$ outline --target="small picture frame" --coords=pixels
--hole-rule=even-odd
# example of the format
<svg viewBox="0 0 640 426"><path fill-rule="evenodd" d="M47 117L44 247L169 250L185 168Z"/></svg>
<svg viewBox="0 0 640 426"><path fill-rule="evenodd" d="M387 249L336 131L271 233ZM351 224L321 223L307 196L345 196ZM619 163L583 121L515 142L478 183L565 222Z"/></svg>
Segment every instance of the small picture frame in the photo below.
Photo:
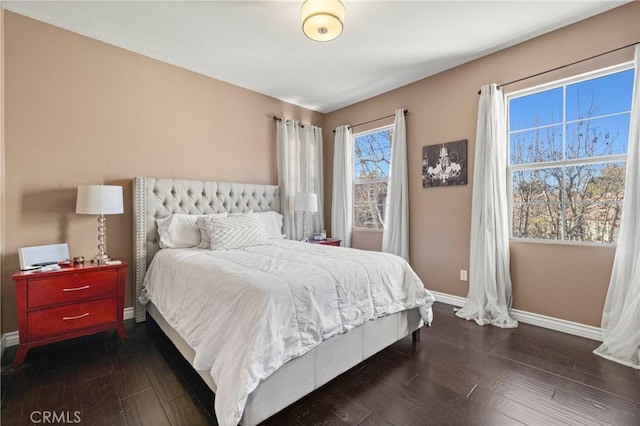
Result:
<svg viewBox="0 0 640 426"><path fill-rule="evenodd" d="M467 169L468 165L467 150L467 139L428 146L423 146L422 169L422 182L424 188L444 186L467 185Z"/></svg>

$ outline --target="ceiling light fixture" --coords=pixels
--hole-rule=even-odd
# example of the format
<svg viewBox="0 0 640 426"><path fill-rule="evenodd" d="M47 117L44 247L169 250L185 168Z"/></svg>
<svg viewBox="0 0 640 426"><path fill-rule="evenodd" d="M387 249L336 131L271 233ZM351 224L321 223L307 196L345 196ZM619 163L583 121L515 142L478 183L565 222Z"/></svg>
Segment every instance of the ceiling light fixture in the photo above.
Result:
<svg viewBox="0 0 640 426"><path fill-rule="evenodd" d="M340 0L306 0L301 7L302 27L303 31L307 37L313 40L322 42L334 40L342 33L345 14L345 8L343 4Z"/></svg>

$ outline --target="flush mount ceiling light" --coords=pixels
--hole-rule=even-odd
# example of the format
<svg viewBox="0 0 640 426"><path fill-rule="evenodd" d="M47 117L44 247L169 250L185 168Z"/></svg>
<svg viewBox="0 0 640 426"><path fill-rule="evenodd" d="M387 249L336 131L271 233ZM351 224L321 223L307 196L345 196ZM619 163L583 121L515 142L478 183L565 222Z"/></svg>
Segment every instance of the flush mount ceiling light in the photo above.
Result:
<svg viewBox="0 0 640 426"><path fill-rule="evenodd" d="M315 41L330 41L335 39L342 33L345 14L345 8L341 1L337 0L306 0L303 4L301 9L302 25L303 31L306 36Z"/></svg>

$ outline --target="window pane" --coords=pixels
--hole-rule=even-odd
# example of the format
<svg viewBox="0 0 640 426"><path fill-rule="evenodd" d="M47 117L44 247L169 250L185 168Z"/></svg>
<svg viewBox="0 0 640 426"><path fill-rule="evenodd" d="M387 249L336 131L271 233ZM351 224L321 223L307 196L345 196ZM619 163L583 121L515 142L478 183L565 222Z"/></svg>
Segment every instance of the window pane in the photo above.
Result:
<svg viewBox="0 0 640 426"><path fill-rule="evenodd" d="M626 111L630 111L632 94L634 70L632 69L568 85L566 91L566 109L567 121L571 121L596 116L609 114Z"/></svg>
<svg viewBox="0 0 640 426"><path fill-rule="evenodd" d="M562 239L562 219L561 205L557 203L531 204L527 203L514 203L512 208L513 222L512 231L513 237L520 238L554 239L558 240Z"/></svg>
<svg viewBox="0 0 640 426"><path fill-rule="evenodd" d="M387 192L388 181L378 181L376 182L355 183L354 188L354 227L359 228L383 229L385 204Z"/></svg>
<svg viewBox="0 0 640 426"><path fill-rule="evenodd" d="M629 138L630 112L625 114L596 119L582 120L567 125L567 138L566 142L567 158L582 158L606 155L619 154L626 154Z"/></svg>
<svg viewBox="0 0 640 426"><path fill-rule="evenodd" d="M560 189L563 181L563 172L561 168L550 168L548 169L522 170L512 172L512 198L514 203L546 204L551 203L559 203L561 195Z"/></svg>
<svg viewBox="0 0 640 426"><path fill-rule="evenodd" d="M514 133L510 134L510 161L512 165L519 164L525 164L537 162L557 161L562 159L562 126L552 126Z"/></svg>
<svg viewBox="0 0 640 426"><path fill-rule="evenodd" d="M565 238L574 241L601 242L614 242L616 237L620 219L620 211L624 195L625 177L625 162L594 164L575 166L569 166L565 168L565 224Z"/></svg>
<svg viewBox="0 0 640 426"><path fill-rule="evenodd" d="M565 239L572 241L612 243L616 241L619 229L622 207L622 203L618 202L610 203L579 203L567 207L565 225Z"/></svg>
<svg viewBox="0 0 640 426"><path fill-rule="evenodd" d="M354 151L354 179L367 179L388 178L389 172L391 145L391 129L384 130L360 135L355 137Z"/></svg>
<svg viewBox="0 0 640 426"><path fill-rule="evenodd" d="M512 195L513 203L512 212L513 236L519 238L529 238L562 239L562 231L561 189L564 176L562 168L550 168L546 169L522 170L512 172Z"/></svg>
<svg viewBox="0 0 640 426"><path fill-rule="evenodd" d="M525 129L562 122L562 112L563 92L561 87L509 100L509 127L510 131Z"/></svg>
<svg viewBox="0 0 640 426"><path fill-rule="evenodd" d="M606 163L569 166L565 167L565 203L569 205L580 203L590 203L616 201L622 201L624 196L626 165L624 162Z"/></svg>

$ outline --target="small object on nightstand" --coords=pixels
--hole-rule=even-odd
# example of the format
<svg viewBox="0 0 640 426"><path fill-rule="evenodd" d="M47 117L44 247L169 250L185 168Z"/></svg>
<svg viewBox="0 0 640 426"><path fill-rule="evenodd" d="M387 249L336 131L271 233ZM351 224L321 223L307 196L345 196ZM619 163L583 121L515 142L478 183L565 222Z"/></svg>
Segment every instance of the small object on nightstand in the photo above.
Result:
<svg viewBox="0 0 640 426"><path fill-rule="evenodd" d="M342 241L338 239L334 239L328 238L330 239L320 240L310 240L307 242L314 244L326 245L333 246L340 246L341 242Z"/></svg>
<svg viewBox="0 0 640 426"><path fill-rule="evenodd" d="M79 265L84 264L85 260L84 256L77 256L73 258L73 261L74 265Z"/></svg>
<svg viewBox="0 0 640 426"><path fill-rule="evenodd" d="M49 264L51 265L46 265L41 267L39 270L39 272L47 272L56 271L61 269L61 266L57 264Z"/></svg>
<svg viewBox="0 0 640 426"><path fill-rule="evenodd" d="M71 267L73 264L73 262L69 259L65 259L65 260L58 262L58 265L63 268Z"/></svg>

